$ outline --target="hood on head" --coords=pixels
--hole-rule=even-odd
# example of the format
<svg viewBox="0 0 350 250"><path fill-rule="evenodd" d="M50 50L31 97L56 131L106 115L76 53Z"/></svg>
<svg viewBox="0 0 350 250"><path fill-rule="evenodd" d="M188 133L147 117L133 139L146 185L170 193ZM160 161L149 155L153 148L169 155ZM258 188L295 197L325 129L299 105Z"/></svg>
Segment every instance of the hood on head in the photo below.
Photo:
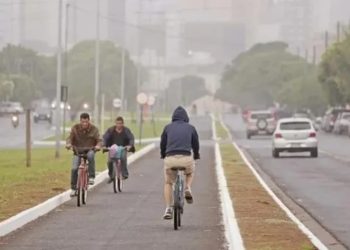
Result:
<svg viewBox="0 0 350 250"><path fill-rule="evenodd" d="M175 121L183 121L188 123L189 122L189 118L186 111L183 107L180 106L176 108L173 114L172 119L173 123Z"/></svg>

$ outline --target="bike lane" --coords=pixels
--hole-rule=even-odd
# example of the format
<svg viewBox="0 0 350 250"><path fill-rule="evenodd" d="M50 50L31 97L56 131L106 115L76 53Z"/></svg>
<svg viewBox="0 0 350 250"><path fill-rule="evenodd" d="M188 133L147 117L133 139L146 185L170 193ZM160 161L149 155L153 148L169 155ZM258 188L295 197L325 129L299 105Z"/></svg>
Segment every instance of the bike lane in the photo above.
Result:
<svg viewBox="0 0 350 250"><path fill-rule="evenodd" d="M187 249L226 249L226 245L220 207L215 171L215 161L214 146L207 141L202 143L201 152L201 160L197 162L193 187L194 205L185 205L185 211L183 217L183 226L176 232L173 228L173 221L166 221L161 218L164 212L163 195L163 169L162 162L159 158L159 148L153 151L133 164L129 166L130 178L126 181L123 193L113 194L112 185L102 184L89 193L87 207L76 208L76 199L72 200L45 216L0 240L0 249L10 250L83 249L90 250L107 249ZM199 119L196 123L201 139L206 140L210 138L210 126L203 126L203 124L210 124L210 120Z"/></svg>

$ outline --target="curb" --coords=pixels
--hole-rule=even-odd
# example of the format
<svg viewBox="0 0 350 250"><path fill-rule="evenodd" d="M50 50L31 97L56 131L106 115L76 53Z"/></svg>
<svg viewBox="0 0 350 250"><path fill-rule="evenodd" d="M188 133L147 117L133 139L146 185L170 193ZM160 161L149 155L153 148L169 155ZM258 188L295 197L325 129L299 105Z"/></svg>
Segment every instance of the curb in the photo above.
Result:
<svg viewBox="0 0 350 250"><path fill-rule="evenodd" d="M70 194L70 190L64 192L49 199L42 203L24 211L0 223L0 238L22 227L28 223L35 220L40 217L48 213L64 203L71 199ZM152 151L156 147L154 143L147 146L136 153L128 157L129 165L147 154ZM98 185L105 181L108 176L108 170L105 170L95 177L95 185L90 187L89 190L94 189Z"/></svg>
<svg viewBox="0 0 350 250"><path fill-rule="evenodd" d="M228 249L233 250L243 250L245 249L241 235L236 216L234 210L234 205L232 201L227 187L227 183L222 164L222 158L219 145L217 141L218 140L216 132L215 118L214 115L211 115L212 120L212 124L213 138L216 141L215 144L216 172L219 189L220 202L222 213L223 222L225 229L225 235L228 245Z"/></svg>
<svg viewBox="0 0 350 250"><path fill-rule="evenodd" d="M238 152L245 163L249 168L262 186L271 197L286 214L298 227L311 241L318 250L328 250L328 248L309 230L291 211L277 196L270 188L267 184L255 169L239 146L232 140L232 136L229 130L222 120L222 117L220 117L220 122L223 127L227 132L228 133L233 145Z"/></svg>

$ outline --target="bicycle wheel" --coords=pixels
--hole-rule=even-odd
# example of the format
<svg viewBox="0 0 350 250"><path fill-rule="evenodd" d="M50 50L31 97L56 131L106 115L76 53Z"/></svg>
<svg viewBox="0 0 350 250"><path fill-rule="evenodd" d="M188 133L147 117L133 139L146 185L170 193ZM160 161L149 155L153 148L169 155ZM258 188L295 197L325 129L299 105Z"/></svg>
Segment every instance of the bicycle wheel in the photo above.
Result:
<svg viewBox="0 0 350 250"><path fill-rule="evenodd" d="M176 207L174 207L173 215L174 225L174 230L178 230L178 215L179 217L178 208Z"/></svg>
<svg viewBox="0 0 350 250"><path fill-rule="evenodd" d="M117 174L118 178L117 179L118 191L121 192L122 192L123 187L123 183L121 171L121 163L119 160L117 167Z"/></svg>
<svg viewBox="0 0 350 250"><path fill-rule="evenodd" d="M80 169L78 171L77 191L77 206L80 207L82 203L82 176L81 177L82 173Z"/></svg>
<svg viewBox="0 0 350 250"><path fill-rule="evenodd" d="M122 192L123 186L123 182L122 178L118 177L118 191L121 192Z"/></svg>
<svg viewBox="0 0 350 250"><path fill-rule="evenodd" d="M116 173L116 167L114 162L112 177L113 179L113 189L114 193L117 193L118 192L117 189Z"/></svg>

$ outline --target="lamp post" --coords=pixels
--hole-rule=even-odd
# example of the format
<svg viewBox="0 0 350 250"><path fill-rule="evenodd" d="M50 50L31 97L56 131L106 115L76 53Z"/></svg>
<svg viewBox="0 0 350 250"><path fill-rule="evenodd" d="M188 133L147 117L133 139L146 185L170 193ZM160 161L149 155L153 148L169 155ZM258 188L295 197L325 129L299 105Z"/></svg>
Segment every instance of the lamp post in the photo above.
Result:
<svg viewBox="0 0 350 250"><path fill-rule="evenodd" d="M62 4L63 0L59 0L58 13L58 36L57 57L57 64L56 85L56 129L55 133L56 139L56 148L55 157L58 158L60 157L60 147L61 133L60 128L61 124L60 119L61 121L61 110L59 105L61 97L61 92L62 70Z"/></svg>
<svg viewBox="0 0 350 250"><path fill-rule="evenodd" d="M142 141L143 123L143 114L144 106L148 101L148 97L144 92L143 94L142 92L137 95L137 101L139 105L140 109L140 119L139 136L139 144L141 147Z"/></svg>

